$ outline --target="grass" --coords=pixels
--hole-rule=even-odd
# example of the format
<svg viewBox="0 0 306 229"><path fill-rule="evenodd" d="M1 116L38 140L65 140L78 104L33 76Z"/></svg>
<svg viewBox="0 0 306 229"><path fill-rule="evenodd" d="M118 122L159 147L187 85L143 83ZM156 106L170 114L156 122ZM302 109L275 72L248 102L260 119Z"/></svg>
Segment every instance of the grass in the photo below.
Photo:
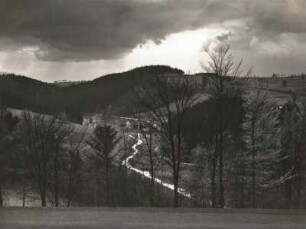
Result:
<svg viewBox="0 0 306 229"><path fill-rule="evenodd" d="M233 210L191 209L145 208L71 208L67 209L61 208L56 209L52 208L43 209L41 208L28 208L24 209L12 208L4 208L0 210L0 228L5 229L26 228L30 229L39 228L225 228L229 229L240 228L275 228L279 229L283 228L298 229L306 228L306 211L281 210L239 210L235 209Z"/></svg>

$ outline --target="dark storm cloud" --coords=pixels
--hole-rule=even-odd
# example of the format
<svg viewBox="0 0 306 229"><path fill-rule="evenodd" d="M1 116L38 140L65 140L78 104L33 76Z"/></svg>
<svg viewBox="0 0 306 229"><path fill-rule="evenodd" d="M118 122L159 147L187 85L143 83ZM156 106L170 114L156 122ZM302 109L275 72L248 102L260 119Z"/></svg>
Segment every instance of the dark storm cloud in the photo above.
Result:
<svg viewBox="0 0 306 229"><path fill-rule="evenodd" d="M254 14L254 19L253 24L254 28L261 30L259 31L274 33L285 33L283 32L292 33L302 33L306 32L306 0L290 0L282 1L273 0L271 1L267 1L263 4L255 5L253 2Z"/></svg>
<svg viewBox="0 0 306 229"><path fill-rule="evenodd" d="M157 41L164 38L167 34L186 29L191 29L199 27L202 23L197 19L199 13L196 7L205 8L205 1L200 2L194 1L191 6L182 8L183 1L168 1L164 3L146 1L126 0L25 0L0 0L0 38L5 39L7 48L25 46L38 45L40 49L36 54L39 58L47 60L80 60L103 59L114 59L129 51L139 44L144 42L149 39Z"/></svg>
<svg viewBox="0 0 306 229"><path fill-rule="evenodd" d="M38 58L43 60L54 61L66 60L71 61L85 61L103 59L113 59L120 58L138 45L150 40L158 42L171 33L194 29L209 25L221 23L228 20L240 20L246 24L242 30L233 29L233 36L245 36L249 39L255 36L271 39L281 33L301 33L306 32L306 10L306 1L302 0L235 0L231 1L225 0L70 0L0 0L0 50L11 50L36 45L38 49L35 53ZM229 39L220 37L216 39ZM227 34L232 36L232 32Z"/></svg>

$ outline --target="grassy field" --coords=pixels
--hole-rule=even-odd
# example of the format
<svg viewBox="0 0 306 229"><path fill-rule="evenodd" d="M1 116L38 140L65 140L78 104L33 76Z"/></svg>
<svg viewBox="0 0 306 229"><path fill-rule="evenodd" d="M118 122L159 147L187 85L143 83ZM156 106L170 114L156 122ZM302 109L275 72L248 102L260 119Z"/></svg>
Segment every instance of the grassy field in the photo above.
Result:
<svg viewBox="0 0 306 229"><path fill-rule="evenodd" d="M137 208L73 208L69 209L39 208L27 208L23 209L17 208L2 208L0 211L0 229L31 229L56 228L60 229L75 228L79 229L92 228L90 229L105 228L111 229L120 228L153 228L199 228L248 229L253 229L257 228L264 229L306 229L306 211L276 210L216 210L194 209L171 209L155 208L151 209Z"/></svg>
<svg viewBox="0 0 306 229"><path fill-rule="evenodd" d="M306 91L306 77L304 76L293 76L291 77L265 77L253 78L247 79L247 87L252 90L253 89L257 86L260 85L264 88L268 89L271 98L275 99L279 104L283 104L287 102L288 100L292 100L293 93L304 94Z"/></svg>

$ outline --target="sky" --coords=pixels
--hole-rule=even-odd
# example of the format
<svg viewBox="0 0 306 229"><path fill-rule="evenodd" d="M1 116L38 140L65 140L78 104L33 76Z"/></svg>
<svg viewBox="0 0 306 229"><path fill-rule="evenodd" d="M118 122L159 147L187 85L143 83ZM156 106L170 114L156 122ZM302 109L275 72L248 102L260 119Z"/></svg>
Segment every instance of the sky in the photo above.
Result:
<svg viewBox="0 0 306 229"><path fill-rule="evenodd" d="M227 43L231 45L231 51L237 60L243 58L246 68L253 67L253 75L269 76L274 73L282 75L306 73L306 0L300 0L51 0L0 0L0 71L20 74L44 81L51 82L58 80L89 80L109 73L125 71L139 66L157 64L168 65L182 69L187 73L203 72L203 66L207 65L209 58L206 52L212 50L220 44Z"/></svg>

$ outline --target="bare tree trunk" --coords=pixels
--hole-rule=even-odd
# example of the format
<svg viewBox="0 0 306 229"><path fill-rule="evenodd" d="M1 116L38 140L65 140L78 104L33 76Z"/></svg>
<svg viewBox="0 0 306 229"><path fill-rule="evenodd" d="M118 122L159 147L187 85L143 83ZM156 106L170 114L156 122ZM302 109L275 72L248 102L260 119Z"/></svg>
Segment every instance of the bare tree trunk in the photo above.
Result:
<svg viewBox="0 0 306 229"><path fill-rule="evenodd" d="M251 196L252 208L256 208L256 198L257 200L256 195L257 197L256 192L256 176L255 172L252 172L252 185ZM252 165L253 168L255 164L253 160Z"/></svg>
<svg viewBox="0 0 306 229"><path fill-rule="evenodd" d="M22 197L22 203L23 209L25 207L26 203L26 194L25 190L23 190Z"/></svg>
<svg viewBox="0 0 306 229"><path fill-rule="evenodd" d="M46 187L45 180L43 180L42 183L42 185L40 189L41 202L41 206L44 207L46 207L47 203L46 205Z"/></svg>
<svg viewBox="0 0 306 229"><path fill-rule="evenodd" d="M22 187L23 185L22 190L22 203L23 209L25 207L26 203L26 191L27 193L26 186L26 182L24 179L23 183Z"/></svg>
<svg viewBox="0 0 306 229"><path fill-rule="evenodd" d="M0 207L3 207L4 203L3 196L3 192L1 182L0 180Z"/></svg>
<svg viewBox="0 0 306 229"><path fill-rule="evenodd" d="M301 174L301 161L300 152L300 148L299 146L295 161L296 173L296 201L295 206L298 210L301 206Z"/></svg>
<svg viewBox="0 0 306 229"><path fill-rule="evenodd" d="M212 163L211 180L211 194L212 208L216 208L217 206L216 188L216 176L217 162L219 147L218 139L218 135L216 135L215 138L215 148L212 157Z"/></svg>
<svg viewBox="0 0 306 229"><path fill-rule="evenodd" d="M240 208L244 208L245 207L244 200L244 186L245 184L244 179L242 183L241 181L240 188Z"/></svg>
<svg viewBox="0 0 306 229"><path fill-rule="evenodd" d="M173 181L174 189L173 207L176 208L179 206L178 186L178 180L179 178L177 168L177 160L176 156L177 154L175 146L175 142L173 138L173 135L171 135L171 139L170 139L172 150L172 158L173 176Z"/></svg>
<svg viewBox="0 0 306 229"><path fill-rule="evenodd" d="M46 207L47 205L46 197L47 183L47 175L46 166L46 162L44 162L43 165L42 178L40 190L41 198L41 203L42 207Z"/></svg>
<svg viewBox="0 0 306 229"><path fill-rule="evenodd" d="M149 169L151 177L150 182L150 206L153 207L154 207L155 203L154 204L155 186L155 182L154 177L155 179L154 168L154 160L153 141L153 133L152 126L148 126L149 131L148 135L146 131L142 131L142 135L143 135L149 156ZM141 132L141 129L140 130Z"/></svg>
<svg viewBox="0 0 306 229"><path fill-rule="evenodd" d="M179 194L178 189L180 173L181 157L181 127L179 123L177 134L178 132L177 141L178 142L174 141L174 149L173 147L174 154L173 163L175 168L174 171L174 202L173 204L174 208L180 207L179 206ZM176 144L176 148L175 146Z"/></svg>
<svg viewBox="0 0 306 229"><path fill-rule="evenodd" d="M54 183L55 181L54 186L54 196L55 206L58 207L59 205L59 177L57 164L56 163L55 170L55 176L54 180L55 178Z"/></svg>
<svg viewBox="0 0 306 229"><path fill-rule="evenodd" d="M72 188L72 169L71 165L70 165L68 177L68 189L67 193L68 191L67 196L67 207L70 207L71 206L71 202Z"/></svg>
<svg viewBox="0 0 306 229"><path fill-rule="evenodd" d="M299 141L295 144L297 144L295 148L294 163L295 172L296 176L295 181L296 197L295 202L295 208L297 208L297 209L301 207L301 169L301 154L303 139L303 134L301 134Z"/></svg>
<svg viewBox="0 0 306 229"><path fill-rule="evenodd" d="M128 174L127 168L128 167L124 166L123 183L123 201L122 201L124 206L128 206L129 204L128 198L129 198L128 190L127 186L128 182L127 180ZM125 157L126 159L126 156Z"/></svg>
<svg viewBox="0 0 306 229"><path fill-rule="evenodd" d="M252 133L251 137L252 157L252 166L251 164L252 172L252 183L251 194L251 198L252 208L256 208L256 204L257 198L256 199L257 194L256 187L256 170L255 153L255 120L253 119L251 123L251 129Z"/></svg>
<svg viewBox="0 0 306 229"><path fill-rule="evenodd" d="M223 121L224 115L223 100L224 86L223 79L224 75L220 75L219 78L219 86L220 90L218 96L218 103L219 108L218 110L219 114L218 127L218 137L219 137L218 141L219 147L218 146L219 166L219 193L218 204L220 208L224 208L224 189L223 178L224 174L223 167L224 167L223 162L223 156L224 132L224 125Z"/></svg>
<svg viewBox="0 0 306 229"><path fill-rule="evenodd" d="M291 179L289 179L285 181L285 197L287 201L287 208L291 208L292 207L293 191L292 192L293 180ZM286 174L286 171L289 171L289 165L288 167L289 162L286 158L285 161L286 159L286 163L284 171ZM292 162L290 162L290 167L292 167Z"/></svg>
<svg viewBox="0 0 306 229"><path fill-rule="evenodd" d="M123 202L124 206L126 206L128 202L127 201L128 196L127 193L127 173L128 171L127 166L124 166L124 172L123 170L124 175L123 180ZM124 146L123 144L124 150L124 159L126 163L127 157L127 148L126 135L126 131L124 127L123 130L123 142Z"/></svg>
<svg viewBox="0 0 306 229"><path fill-rule="evenodd" d="M216 184L215 180L216 174L216 158L214 154L212 161L212 165L211 178L211 196L212 204L212 208L216 208Z"/></svg>
<svg viewBox="0 0 306 229"><path fill-rule="evenodd" d="M284 196L287 204L287 208L290 208L292 199L292 192L291 187L292 189L292 182L290 178L289 180L285 181L284 188Z"/></svg>
<svg viewBox="0 0 306 229"><path fill-rule="evenodd" d="M42 191L41 194L41 205L42 207L46 207L46 195L45 191Z"/></svg>
<svg viewBox="0 0 306 229"><path fill-rule="evenodd" d="M154 178L155 177L154 170L154 159L153 159L152 138L153 136L152 131L150 128L149 144L150 148L149 146L150 165L151 182L151 194L150 203L151 207L153 207L155 206L154 199L155 192L154 187L155 183Z"/></svg>
<svg viewBox="0 0 306 229"><path fill-rule="evenodd" d="M110 170L109 172L110 168L109 162L110 161L106 160L106 165L105 163L106 169L106 203L109 208L111 206L110 187Z"/></svg>
<svg viewBox="0 0 306 229"><path fill-rule="evenodd" d="M289 208L290 208L292 199L292 179L287 179L284 183L284 198L286 202L286 207ZM286 157L285 153L283 153L282 156L284 159L282 163L282 173L285 174L289 171L292 166L292 161L287 158L284 157Z"/></svg>
<svg viewBox="0 0 306 229"><path fill-rule="evenodd" d="M96 182L94 182L93 187L93 198L94 206L98 206L97 203L97 187Z"/></svg>
<svg viewBox="0 0 306 229"><path fill-rule="evenodd" d="M179 206L179 200L178 185L178 176L177 172L174 172L173 175L174 191L173 207L176 208L180 207Z"/></svg>
<svg viewBox="0 0 306 229"><path fill-rule="evenodd" d="M301 208L301 185L302 187L301 182L301 175L300 172L297 176L297 193L296 204L296 208L299 209Z"/></svg>
<svg viewBox="0 0 306 229"><path fill-rule="evenodd" d="M155 184L154 183L154 178L152 179L151 177L151 189L150 202L150 206L153 207L155 206L155 200L154 202L155 197L154 199L155 192L154 187Z"/></svg>
<svg viewBox="0 0 306 229"><path fill-rule="evenodd" d="M151 190L150 203L151 207L154 207L155 203L154 205L154 193L155 195L154 188L155 183L154 178L154 162L153 158L152 145L151 145L151 148L149 151L150 161L150 166L151 182ZM152 136L150 136L150 145L151 143L152 144Z"/></svg>
<svg viewBox="0 0 306 229"><path fill-rule="evenodd" d="M220 208L224 208L224 192L223 175L224 177L223 169L224 165L223 164L223 133L221 133L220 138L220 143L219 160L219 206Z"/></svg>
<svg viewBox="0 0 306 229"><path fill-rule="evenodd" d="M59 159L60 161L60 147L57 142L56 144L57 144L55 149L53 162L54 164L54 195L55 207L58 207L59 205L59 201L60 183L59 174L60 170L59 165L60 167Z"/></svg>

